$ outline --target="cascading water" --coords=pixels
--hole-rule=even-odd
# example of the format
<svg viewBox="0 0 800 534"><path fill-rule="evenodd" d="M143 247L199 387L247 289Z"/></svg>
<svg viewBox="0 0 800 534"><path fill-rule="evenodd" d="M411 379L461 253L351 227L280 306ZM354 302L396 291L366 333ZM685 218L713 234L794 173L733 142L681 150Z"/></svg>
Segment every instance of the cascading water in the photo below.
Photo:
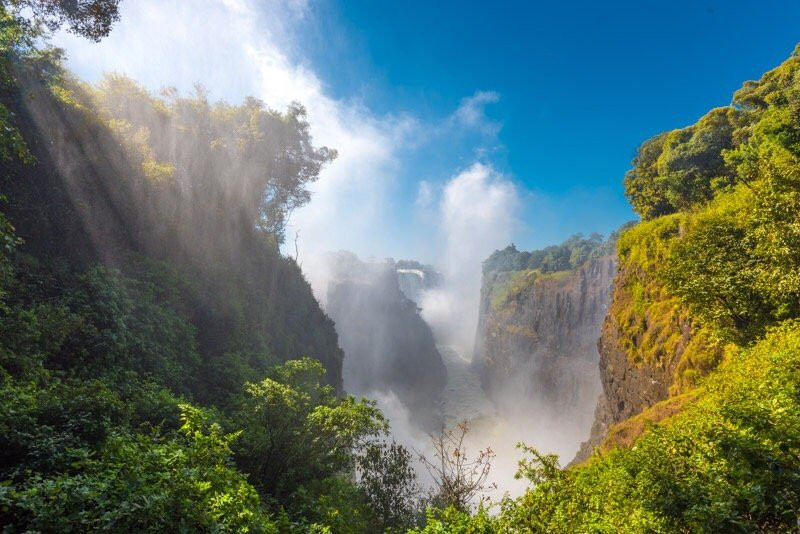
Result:
<svg viewBox="0 0 800 534"><path fill-rule="evenodd" d="M396 272L399 288L407 298L419 304L422 293L426 288L426 274L423 270L419 269L397 268Z"/></svg>

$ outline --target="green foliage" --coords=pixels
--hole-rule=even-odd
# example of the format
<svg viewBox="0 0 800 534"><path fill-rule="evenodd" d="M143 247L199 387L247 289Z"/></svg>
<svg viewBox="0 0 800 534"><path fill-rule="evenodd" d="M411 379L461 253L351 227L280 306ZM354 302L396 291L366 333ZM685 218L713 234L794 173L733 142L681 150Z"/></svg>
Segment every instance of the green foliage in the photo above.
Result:
<svg viewBox="0 0 800 534"><path fill-rule="evenodd" d="M647 338L634 330L666 332L675 321L686 323L690 314L695 325L706 329L706 338L746 345L758 339L769 326L800 315L800 162L800 87L797 83L798 57L791 58L757 82L748 82L735 96L735 107L716 109L691 128L663 134L644 144L626 183L633 205L645 219L656 219L625 235L620 242L621 268L624 292L616 291L611 310L627 339L642 347ZM699 182L677 180L667 161L691 153L693 144L703 142L696 147L703 156L687 176L702 177ZM674 201L676 188L691 184L682 202ZM655 226L676 225L671 236L661 235ZM650 345L672 351L665 337ZM682 212L660 222L658 215L675 211ZM661 329L653 325L666 322ZM676 297L681 307L673 306ZM681 340L674 336L673 345Z"/></svg>
<svg viewBox="0 0 800 534"><path fill-rule="evenodd" d="M727 196L717 200L714 206L691 218L684 236L675 242L663 271L668 287L688 305L694 316L711 325L726 339L740 343L757 338L777 314L776 301L759 289L760 266L754 250L754 236L749 230L748 220L743 216L753 199L749 193L733 198Z"/></svg>
<svg viewBox="0 0 800 534"><path fill-rule="evenodd" d="M16 74L0 97L0 102L15 113L15 126L29 143L36 166L12 160L0 180L0 186L9 199L5 213L25 242L19 249L28 255L34 272L45 278L46 287L74 287L71 295L47 295L42 305L18 307L15 320L17 332L41 319L60 323L53 341L44 335L39 341L53 345L61 339L70 344L56 360L73 369L74 357L95 357L106 366L122 357L139 361L137 372L162 372L154 366L171 365L172 385L205 403L227 403L246 381L260 380L272 365L304 353L320 359L326 366L326 382L341 390L341 354L332 322L323 314L297 264L279 253L280 230L288 213L308 196L307 185L317 178L319 169L334 153L313 146L300 108L278 113L249 100L240 106L208 103L202 93L184 99L168 91L156 98L128 79L113 76L95 89L72 79L61 68L55 55L39 62L36 50L24 53L17 44L8 58ZM91 331L109 310L98 310L85 322L78 311L85 286L116 271L123 275L118 290L109 288L106 304L126 307L117 330L99 341ZM20 368L44 356L24 341L14 351L30 353L31 359L14 357ZM169 280L151 276L137 264L154 260ZM154 354L150 336L165 338L166 354ZM115 267L106 273L86 273L98 264ZM159 293L166 286L174 286L173 296ZM121 356L118 349L135 347L135 352ZM68 154L71 165L57 164ZM98 354L105 344L110 353ZM61 273L49 273L56 264ZM87 279L75 280L79 272Z"/></svg>
<svg viewBox="0 0 800 534"><path fill-rule="evenodd" d="M0 494L0 502L12 521L6 525L46 531L93 531L162 532L166 530L231 532L235 531L278 532L260 509L258 495L242 474L231 467L229 446L236 436L223 434L219 426L210 423L200 410L184 405L180 432L173 439L146 435L112 434L97 457L86 455L71 464L68 472L48 477L34 474L18 485L6 486Z"/></svg>
<svg viewBox="0 0 800 534"><path fill-rule="evenodd" d="M139 277L127 276L116 270L97 266L77 275L47 271L32 258L21 256L26 272L15 279L12 288L15 298L9 298L0 329L5 335L0 345L0 361L9 373L19 376L39 363L51 369L62 369L76 375L92 377L128 369L143 377L152 377L176 391L187 392L193 385L188 379L198 371L199 359L194 329L182 313L184 305L180 297L174 276L164 265L154 262L140 268ZM131 271L142 260L130 257Z"/></svg>
<svg viewBox="0 0 800 534"><path fill-rule="evenodd" d="M311 482L345 474L355 468L353 451L368 439L386 429L386 423L373 402L355 399L351 396L337 397L330 386L322 385L325 370L317 360L306 359L287 362L272 369L267 378L260 382L246 385L247 395L241 399L233 420L243 432L234 447L237 465L251 476L251 480L262 493L270 496L279 502L289 502L293 493Z"/></svg>
<svg viewBox="0 0 800 534"><path fill-rule="evenodd" d="M340 395L341 354L331 322L321 311L296 263L280 256L277 246L288 212L308 200L307 186L335 153L313 147L301 106L280 114L251 99L240 106L210 105L201 91L193 98L154 97L129 80L111 77L102 88L90 88L70 79L60 66L58 53L36 48L37 25L1 7L0 16L0 156L6 171L0 179L4 214L0 214L0 522L7 531L66 531L363 532L378 523L365 491L352 479L360 449L387 427L374 403ZM14 7L29 5L40 22L65 23L75 31L103 32L102 19L90 29L70 18L91 3L15 2ZM275 365L303 352L320 356L326 364L307 359ZM97 10L117 3L99 2ZM67 156L73 165L57 165Z"/></svg>
<svg viewBox="0 0 800 534"><path fill-rule="evenodd" d="M294 360L272 369L267 379L250 385L238 408L213 417L223 419L232 431L226 436L205 412L179 401L169 390L191 392L191 377L198 373L193 350L193 329L184 329L177 281L161 264L150 262L130 262L129 276L97 266L71 279L52 278L33 271L15 278L4 312L15 321L3 321L4 383L0 390L0 480L5 484L0 502L4 523L24 529L63 530L69 526L83 530L274 530L264 513L267 508L284 514L286 528L302 531L315 525L339 532L364 531L344 526L374 523L364 492L349 479L359 447L387 426L372 402L336 396L333 388L322 383L326 371L316 359ZM26 365L19 364L18 350L28 351Z"/></svg>
<svg viewBox="0 0 800 534"><path fill-rule="evenodd" d="M13 125L14 114L4 105L0 104L0 161L6 161L14 157L24 160L29 159L29 153L26 145L20 133Z"/></svg>
<svg viewBox="0 0 800 534"><path fill-rule="evenodd" d="M96 266L78 278L77 288L68 296L68 308L72 311L81 310L80 325L66 342L73 346L65 353L75 355L86 354L87 360L58 362L60 366L93 369L126 367L145 375L156 375L161 382L175 390L187 390L190 384L183 384L187 377L195 374L200 362L193 327L175 310L182 305L174 287L164 280L158 280L161 273L153 269L149 273L155 280L142 280L125 277L119 272Z"/></svg>
<svg viewBox="0 0 800 534"><path fill-rule="evenodd" d="M12 14L4 7L0 5L0 92L6 93L13 85L13 77L9 68L12 61L31 55L32 42L37 33L20 19ZM25 142L20 132L14 123L14 113L5 105L0 102L0 162L7 162L13 158L18 158L22 160L29 160L30 156Z"/></svg>
<svg viewBox="0 0 800 534"><path fill-rule="evenodd" d="M13 281L13 272L12 255L19 242L15 235L15 231L10 222L4 214L0 213L0 310L4 310L4 302L8 285Z"/></svg>
<svg viewBox="0 0 800 534"><path fill-rule="evenodd" d="M734 359L729 365L710 376L702 389L702 398L668 421L654 426L628 450L616 450L605 456L594 458L588 465L563 471L556 468L553 458L530 451L534 457L522 464L521 475L530 477L535 486L519 499L505 501L496 531L558 532L679 531L706 532L733 531L789 531L795 527L800 495L800 455L800 375L795 371L800 363L800 324L791 321L771 331L766 338Z"/></svg>
<svg viewBox="0 0 800 534"><path fill-rule="evenodd" d="M798 69L798 58L792 58L775 71L766 74L760 84L749 84L736 97L748 103L749 123L738 135L740 142L736 147L721 153L740 185L734 189L728 188L704 209L688 218L684 236L675 244L665 270L665 277L670 289L684 301L695 315L714 327L724 339L746 344L758 338L767 327L787 318L800 317L800 178L800 86L795 82Z"/></svg>
<svg viewBox="0 0 800 534"><path fill-rule="evenodd" d="M0 389L0 405L4 406L0 420L2 452L0 456L0 479L25 479L28 469L41 473L55 473L72 463L92 444L102 443L116 424L123 424L128 415L119 396L103 381L50 381L44 386L33 383L17 383L6 380Z"/></svg>
<svg viewBox="0 0 800 534"><path fill-rule="evenodd" d="M180 210L203 211L192 216L203 216L205 224L215 227L244 223L251 227L256 226L274 237L278 243L283 243L285 226L291 212L311 200L307 186L317 179L321 168L337 156L335 150L313 147L305 110L300 104L292 103L284 114L271 110L261 101L250 97L239 107L224 103L211 104L200 86L192 97L181 97L174 91L167 91L164 96L155 96L131 79L118 75L108 75L97 87L89 89L88 104L97 109L110 128L122 142L131 160L138 163L144 176L155 185L183 184L191 189L185 199L191 203Z"/></svg>
<svg viewBox="0 0 800 534"><path fill-rule="evenodd" d="M424 528L409 530L413 534L487 534L500 532L486 508L481 507L472 515L455 507L449 507L444 509L428 508L426 515L426 523Z"/></svg>
<svg viewBox="0 0 800 534"><path fill-rule="evenodd" d="M371 442L364 447L357 461L359 485L363 490L374 519L371 529L378 532L401 531L413 525L419 496L421 490L417 484L415 472L411 462L411 453L404 447L394 442Z"/></svg>
<svg viewBox="0 0 800 534"><path fill-rule="evenodd" d="M227 410L214 416L231 429L227 435L202 410L179 401L175 394L191 395L204 386L195 382L199 372L196 333L186 318L185 282L165 264L131 256L125 272L96 266L75 275L68 269L46 269L28 255L16 254L11 258L0 327L0 378L0 480L5 484L0 501L4 523L23 529L59 531L69 527L84 530L230 530L275 531L266 515L268 508L284 519L281 528L302 532L311 527L339 532L360 532L375 522L364 492L350 478L360 448L387 426L373 402L337 396L333 387L324 384L326 370L317 360L302 359L272 368L266 379L249 385L242 400L219 405ZM231 364L238 362L236 353L227 355Z"/></svg>
<svg viewBox="0 0 800 534"><path fill-rule="evenodd" d="M712 199L715 189L734 183L735 177L726 166L723 155L724 151L733 147L734 131L744 120L737 108L718 108L711 111L695 124L686 128L661 134L645 142L639 149L633 164L634 168L627 173L625 179L626 194L633 207L645 220L678 211L683 211Z"/></svg>
<svg viewBox="0 0 800 534"><path fill-rule="evenodd" d="M109 34L112 26L119 18L118 5L120 0L76 0L65 2L54 2L46 0L7 0L5 9L10 9L12 13L29 16L38 24L42 24L52 31L62 27L73 33L94 41L98 41Z"/></svg>

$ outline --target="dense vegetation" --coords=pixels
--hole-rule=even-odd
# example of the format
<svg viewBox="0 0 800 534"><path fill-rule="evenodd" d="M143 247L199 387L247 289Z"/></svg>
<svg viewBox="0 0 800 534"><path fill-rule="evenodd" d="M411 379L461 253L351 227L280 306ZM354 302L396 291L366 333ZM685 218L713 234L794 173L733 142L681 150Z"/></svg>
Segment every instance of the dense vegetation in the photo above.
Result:
<svg viewBox="0 0 800 534"><path fill-rule="evenodd" d="M798 488L800 440L800 401L797 394L800 387L800 323L790 322L772 331L763 341L731 358L730 363L704 383L700 399L665 424L654 426L629 449L617 449L585 465L565 470L558 469L557 458L530 450L519 473L535 486L519 499L505 499L495 519L480 513L474 517L453 510L433 515L425 532L714 532L791 531L796 525L800 492Z"/></svg>
<svg viewBox="0 0 800 534"><path fill-rule="evenodd" d="M393 498L411 489L407 452L385 442L386 422L373 403L341 392L341 354L332 322L322 313L296 263L278 253L287 214L310 199L307 186L336 152L313 146L301 105L280 113L251 98L240 105L210 104L202 90L187 98L170 91L156 97L125 77L111 76L95 87L71 79L61 66L58 51L37 45L43 28L61 25L94 40L106 35L117 16L116 2L22 2L0 4L0 155L2 198L0 225L0 523L4 532L141 531L361 532L401 526L411 520L412 507L399 510Z"/></svg>

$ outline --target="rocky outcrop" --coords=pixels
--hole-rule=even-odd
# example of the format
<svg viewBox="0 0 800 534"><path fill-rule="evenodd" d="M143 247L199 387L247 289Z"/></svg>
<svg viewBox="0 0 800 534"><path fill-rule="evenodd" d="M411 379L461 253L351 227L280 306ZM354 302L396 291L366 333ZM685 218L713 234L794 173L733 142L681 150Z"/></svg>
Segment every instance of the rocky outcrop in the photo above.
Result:
<svg viewBox="0 0 800 534"><path fill-rule="evenodd" d="M421 317L417 305L401 291L400 280L402 275L394 263L369 264L358 261L353 255L339 255L334 281L330 282L327 295L327 312L335 322L340 344L345 354L343 373L345 389L350 393L360 395L391 392L406 406L413 421L427 430L434 430L438 424L441 395L446 383L446 369L430 328ZM411 272L414 279L422 282L424 277ZM419 289L406 283L406 290Z"/></svg>
<svg viewBox="0 0 800 534"><path fill-rule="evenodd" d="M631 341L636 345L636 339L629 339L623 325L618 324L616 314L610 314L604 324L598 346L600 356L600 371L604 394L611 420L615 423L627 419L658 402L667 398L674 380L675 372L682 355L691 338L691 323L687 317L678 317L667 326L671 331L671 337L677 338L677 342L673 350L662 358L647 364L630 357ZM620 277L615 286L624 284L624 277Z"/></svg>
<svg viewBox="0 0 800 534"><path fill-rule="evenodd" d="M588 261L576 270L546 274L535 271L496 272L484 274L475 361L481 367L482 385L496 403L519 402L521 396L534 405L544 406L580 431L585 437L592 420L592 411L600 390L597 341L610 302L612 281L616 271L615 256L606 256Z"/></svg>

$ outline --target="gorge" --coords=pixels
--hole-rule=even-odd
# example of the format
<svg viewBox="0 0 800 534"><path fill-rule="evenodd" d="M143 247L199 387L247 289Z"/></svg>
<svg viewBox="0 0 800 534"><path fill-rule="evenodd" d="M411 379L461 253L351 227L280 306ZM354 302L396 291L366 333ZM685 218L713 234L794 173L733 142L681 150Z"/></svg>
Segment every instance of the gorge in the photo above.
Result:
<svg viewBox="0 0 800 534"><path fill-rule="evenodd" d="M345 36L301 41L299 36L341 29L330 6L227 0L174 3L111 0L0 0L0 531L7 532L168 532L345 533L796 532L800 519L800 47L778 66L741 85L729 103L686 121L664 100L683 101L703 80L663 75L671 65L644 45L633 76L610 55L594 65L615 75L602 77L585 62L588 45L599 48L597 20L572 64L570 48L541 46L516 55L535 64L542 49L569 72L533 69L546 83L513 83L502 97L472 81L446 92L426 82L441 72L453 80L486 58L466 51L479 31L446 38L459 50L446 61L420 21L440 7L377 9L395 26L408 11L414 20L412 40L377 31L395 49L403 41L401 67L427 69L416 86L347 58ZM201 86L160 87L170 78L71 70L51 38L99 65L165 64L185 84L191 72L210 75L229 102ZM723 70L741 66L761 42L734 37ZM688 64L706 56L692 40L670 39L669 54ZM484 46L499 83L511 70L501 63L515 46ZM530 39L537 36L515 8L497 27ZM641 143L630 163L611 164L632 138L682 123ZM564 35L578 45L582 20L567 12ZM658 76L645 92L635 86L642 69L653 63ZM549 121L548 83L564 96ZM124 38L109 50L100 44L119 23ZM395 102L373 100L383 82L397 91ZM651 5L633 33L652 33ZM613 198L602 193L611 174L623 180ZM318 77L312 47L332 65ZM706 36L714 9L695 19ZM336 76L352 76L352 84L327 85ZM748 10L747 31L764 10ZM397 102L429 103L406 112ZM504 142L524 139L511 156ZM195 53L200 70L183 70ZM762 41L784 20L774 17ZM472 16L480 28L495 18ZM574 234L583 227L611 233ZM473 10L455 6L453 19Z"/></svg>
<svg viewBox="0 0 800 534"><path fill-rule="evenodd" d="M329 278L324 308L334 321L345 356L343 372L345 390L377 399L396 430L394 437L411 449L425 454L429 446L427 436L466 420L471 430L466 442L473 451L488 446L498 453L492 480L498 482L497 498L507 491L515 495L524 490L524 485L511 483L519 454L515 444L521 441L546 451L558 453L566 464L588 436L601 387L598 340L611 298L612 282L616 273L615 234L607 242L594 235L587 240L578 234L562 244L542 251L512 253L528 259L530 266L498 261L498 257L510 250L497 251L484 264L473 353L464 353L433 333L424 319L426 302L445 286L448 279L431 267L412 261L363 262L351 253L341 252L327 256ZM538 266L528 258L551 255Z"/></svg>

